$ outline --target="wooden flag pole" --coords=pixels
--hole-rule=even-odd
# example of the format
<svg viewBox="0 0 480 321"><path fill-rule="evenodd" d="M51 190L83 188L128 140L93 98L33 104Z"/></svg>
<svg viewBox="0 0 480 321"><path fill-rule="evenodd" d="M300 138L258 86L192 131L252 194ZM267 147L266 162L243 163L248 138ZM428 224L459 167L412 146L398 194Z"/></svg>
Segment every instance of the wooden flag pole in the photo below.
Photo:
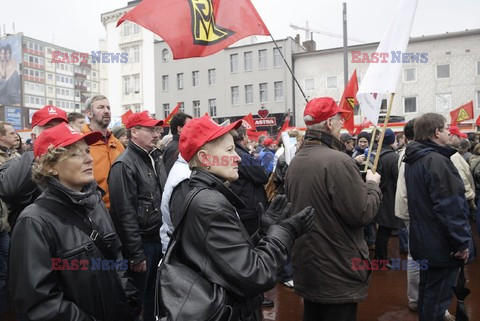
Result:
<svg viewBox="0 0 480 321"><path fill-rule="evenodd" d="M388 106L387 113L385 118L384 123L380 137L376 153L372 170L373 173L375 173L377 168L378 163L381 149L383 144L384 136L387 128L390 115L393 102L394 94L395 93L391 93L390 96L390 100Z"/></svg>
<svg viewBox="0 0 480 321"><path fill-rule="evenodd" d="M371 155L373 148L374 142L374 138L376 134L377 126L374 126L374 128L372 132L370 144L367 158L366 159L364 170L365 173L368 169L368 167Z"/></svg>

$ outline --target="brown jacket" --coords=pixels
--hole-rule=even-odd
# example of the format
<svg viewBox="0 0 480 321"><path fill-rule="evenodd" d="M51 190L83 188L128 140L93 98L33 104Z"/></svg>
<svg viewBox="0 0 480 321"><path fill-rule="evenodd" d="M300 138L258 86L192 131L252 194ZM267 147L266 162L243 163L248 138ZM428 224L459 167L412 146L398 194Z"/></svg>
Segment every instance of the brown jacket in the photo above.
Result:
<svg viewBox="0 0 480 321"><path fill-rule="evenodd" d="M297 240L292 255L295 291L307 300L327 304L338 304L358 302L366 299L371 271L352 269L352 259L369 260L368 248L364 239L363 227L372 221L380 207L381 193L378 184L372 181L364 182L353 159L346 154L317 141L313 144L306 144L294 157L288 168L285 185L288 197L292 204L291 213L296 213L307 206L312 206L317 210L313 229Z"/></svg>
<svg viewBox="0 0 480 321"><path fill-rule="evenodd" d="M94 176L97 183L105 192L103 200L108 210L110 208L110 200L107 180L110 168L116 159L124 150L122 143L108 130L107 137L107 143L103 139L90 146L90 152L94 161ZM88 133L92 131L86 123L82 129L82 133Z"/></svg>

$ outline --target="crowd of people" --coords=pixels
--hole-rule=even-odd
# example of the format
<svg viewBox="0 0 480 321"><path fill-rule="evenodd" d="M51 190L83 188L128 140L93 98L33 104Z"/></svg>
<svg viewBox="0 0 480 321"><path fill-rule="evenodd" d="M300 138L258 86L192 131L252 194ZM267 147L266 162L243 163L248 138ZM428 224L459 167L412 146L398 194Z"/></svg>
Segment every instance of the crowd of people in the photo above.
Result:
<svg viewBox="0 0 480 321"><path fill-rule="evenodd" d="M280 282L294 290L304 301L304 321L331 320L356 321L358 303L367 299L372 268L352 268L355 260L370 262L370 251L390 269L392 264L387 245L392 234L398 234L401 251L408 255L408 308L418 312L420 321L452 320L448 311L460 266L472 262L474 251L469 219L480 215L480 146L473 135L470 139L438 114L428 113L408 122L400 135L386 128L381 149L377 149L379 137L365 131L355 137L342 131L345 110L340 109L331 97L314 98L306 105L303 117L307 129L290 131L277 138L262 136L254 143L240 120L224 127L217 124L207 115L197 119L181 112L171 118L168 135L164 135L163 121L152 118L147 112L132 113L123 125L109 129L112 117L108 97L97 95L86 100L85 114L69 113L55 106L46 106L33 114L31 138L24 145L10 123L0 121L0 318L13 305L19 320L179 320L262 321L261 308L274 305L263 294ZM379 156L378 168L370 170L377 152ZM427 260L428 268L420 268L418 262Z"/></svg>

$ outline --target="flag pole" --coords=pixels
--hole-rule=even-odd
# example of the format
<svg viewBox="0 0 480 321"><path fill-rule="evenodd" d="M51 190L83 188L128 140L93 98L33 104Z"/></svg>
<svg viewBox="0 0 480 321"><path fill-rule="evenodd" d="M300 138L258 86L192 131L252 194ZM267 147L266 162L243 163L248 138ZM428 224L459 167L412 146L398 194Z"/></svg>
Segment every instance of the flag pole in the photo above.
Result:
<svg viewBox="0 0 480 321"><path fill-rule="evenodd" d="M372 170L374 174L376 171L383 142L385 133L387 128L390 115L393 102L394 94L395 93L391 93L390 96L390 100L388 106L387 113L385 118L384 123L380 137L376 153Z"/></svg>
<svg viewBox="0 0 480 321"><path fill-rule="evenodd" d="M298 82L291 68L287 62L284 56L277 43L271 34L270 35L270 36L277 49L281 56L284 62L292 76L295 82L303 96L306 102L307 104L308 102L308 100L304 92Z"/></svg>
<svg viewBox="0 0 480 321"><path fill-rule="evenodd" d="M366 172L368 169L368 167L371 155L373 148L374 142L374 138L376 134L377 126L374 126L374 130L372 132L370 144L367 158L365 164L364 171Z"/></svg>

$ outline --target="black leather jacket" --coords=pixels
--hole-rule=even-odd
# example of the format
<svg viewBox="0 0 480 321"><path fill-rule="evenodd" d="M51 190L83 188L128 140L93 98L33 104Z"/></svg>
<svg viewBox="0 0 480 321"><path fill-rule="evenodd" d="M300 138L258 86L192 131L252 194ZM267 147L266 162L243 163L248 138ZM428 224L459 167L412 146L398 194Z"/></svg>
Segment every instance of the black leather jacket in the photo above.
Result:
<svg viewBox="0 0 480 321"><path fill-rule="evenodd" d="M130 141L127 148L115 161L110 170L108 182L111 197L111 205L110 212L124 248L124 256L133 264L137 264L146 259L143 249L143 242L160 242L159 230L162 223L161 204L162 193L166 180L166 176L163 163L159 157L160 153L157 149L149 153Z"/></svg>
<svg viewBox="0 0 480 321"><path fill-rule="evenodd" d="M95 269L92 260L102 260L103 256L86 233L64 218L60 217L51 210L34 203L26 208L21 214L12 235L10 263L10 289L17 310L27 315L29 320L66 320L71 321L102 320L106 321L133 320L130 304L136 305L138 293L125 274L126 267L118 269ZM80 200L72 196L71 192L59 183L49 183L44 193L38 198L61 203L70 208L74 215L81 216L86 222L90 222L109 246L117 260L121 260L121 244L95 183L94 181L89 187L94 197L88 206ZM67 266L62 261L54 264L57 259L67 260L71 270L66 270ZM81 265L76 260L87 260L88 264Z"/></svg>
<svg viewBox="0 0 480 321"><path fill-rule="evenodd" d="M261 239L252 240L243 226L236 212L236 207L242 207L243 203L219 178L210 173L197 169L193 169L189 185L193 188L206 188L198 193L191 203L183 221L179 237L178 255L184 262L204 275L211 281L224 287L229 294L230 303L234 308L234 317L231 321L244 320L258 320L262 293L274 287L278 279L277 272L284 264L295 240L286 229L277 225L271 226L266 236ZM175 204L175 208L182 208L184 204Z"/></svg>

